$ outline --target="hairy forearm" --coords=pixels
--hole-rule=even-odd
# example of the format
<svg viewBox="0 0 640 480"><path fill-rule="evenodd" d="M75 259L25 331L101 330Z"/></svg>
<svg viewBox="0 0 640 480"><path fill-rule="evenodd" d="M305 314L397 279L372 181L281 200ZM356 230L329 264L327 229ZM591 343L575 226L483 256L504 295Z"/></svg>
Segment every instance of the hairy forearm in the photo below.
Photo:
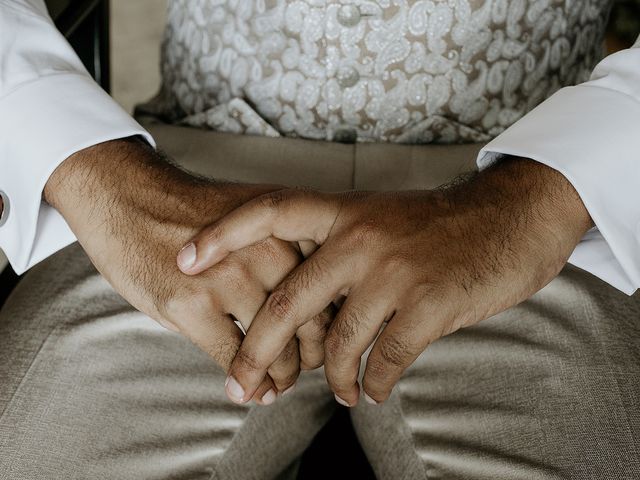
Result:
<svg viewBox="0 0 640 480"><path fill-rule="evenodd" d="M57 168L45 186L44 199L72 222L79 212L104 215L108 215L115 201L122 205L143 206L149 214L168 223L187 224L203 222L202 215L203 210L210 212L211 218L217 218L250 198L279 187L271 186L249 185L206 179L184 172L141 140L131 138L106 142L83 150L71 156Z"/></svg>

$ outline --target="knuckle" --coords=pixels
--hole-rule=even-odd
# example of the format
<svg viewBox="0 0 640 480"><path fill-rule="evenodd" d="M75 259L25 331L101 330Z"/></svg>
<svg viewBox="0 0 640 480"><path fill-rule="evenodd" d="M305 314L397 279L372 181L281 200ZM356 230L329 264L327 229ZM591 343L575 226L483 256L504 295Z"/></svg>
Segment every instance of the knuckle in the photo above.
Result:
<svg viewBox="0 0 640 480"><path fill-rule="evenodd" d="M365 379L372 379L376 382L374 385L381 380L384 380L388 375L388 366L386 362L379 358L373 357L375 356L370 356L367 363Z"/></svg>
<svg viewBox="0 0 640 480"><path fill-rule="evenodd" d="M251 277L249 267L244 263L233 257L230 257L214 267L216 276L227 282L232 282L238 285L249 279Z"/></svg>
<svg viewBox="0 0 640 480"><path fill-rule="evenodd" d="M329 330L331 319L323 313L316 316L310 321L299 327L296 333L301 345L310 346L308 347L323 349L324 342Z"/></svg>
<svg viewBox="0 0 640 480"><path fill-rule="evenodd" d="M330 333L325 340L324 347L325 356L330 358L334 358L339 357L342 353L344 344L342 340L339 336Z"/></svg>
<svg viewBox="0 0 640 480"><path fill-rule="evenodd" d="M294 310L294 302L291 294L287 288L281 288L274 291L269 297L266 304L266 308L269 315L280 321L287 321L291 320Z"/></svg>
<svg viewBox="0 0 640 480"><path fill-rule="evenodd" d="M298 356L298 347L296 342L289 342L285 348L282 351L279 357L278 362L280 364L290 364L292 360L296 360Z"/></svg>
<svg viewBox="0 0 640 480"><path fill-rule="evenodd" d="M329 332L325 341L325 352L327 356L336 357L344 356L348 353L350 345L358 335L360 326L365 315L363 310L356 306L352 306L339 314L339 318L333 323L332 329Z"/></svg>
<svg viewBox="0 0 640 480"><path fill-rule="evenodd" d="M326 330L320 325L316 324L314 320L306 323L297 329L296 335L301 343L313 345L322 344L326 335Z"/></svg>
<svg viewBox="0 0 640 480"><path fill-rule="evenodd" d="M323 365L325 352L324 351L324 338L312 337L309 338L299 337L300 343L300 368L303 370L312 370L318 368Z"/></svg>
<svg viewBox="0 0 640 480"><path fill-rule="evenodd" d="M324 362L324 355L321 350L317 355L304 355L304 357L301 361L300 366L301 370L314 370L322 366Z"/></svg>
<svg viewBox="0 0 640 480"><path fill-rule="evenodd" d="M223 234L222 230L217 225L208 229L202 237L195 242L198 248L202 243L219 243L223 238Z"/></svg>
<svg viewBox="0 0 640 480"><path fill-rule="evenodd" d="M283 254L283 248L282 241L277 239L273 237L269 237L254 245L256 252L252 252L252 254L258 254L261 261L273 263L280 262Z"/></svg>
<svg viewBox="0 0 640 480"><path fill-rule="evenodd" d="M217 303L210 292L196 289L179 294L175 294L168 298L163 300L162 304L158 305L161 313L179 326L184 323L184 320L190 317L204 318L219 309Z"/></svg>
<svg viewBox="0 0 640 480"><path fill-rule="evenodd" d="M359 328L362 323L365 316L364 312L360 307L352 305L341 313L340 317L334 324L334 332L346 343L350 342L359 334Z"/></svg>
<svg viewBox="0 0 640 480"><path fill-rule="evenodd" d="M302 265L302 267L295 270L291 273L289 283L297 286L298 289L305 291L312 287L329 282L332 269L327 259L314 255L305 261Z"/></svg>
<svg viewBox="0 0 640 480"><path fill-rule="evenodd" d="M265 209L270 210L277 210L289 199L290 195L289 190L280 190L269 193L258 198L259 206Z"/></svg>
<svg viewBox="0 0 640 480"><path fill-rule="evenodd" d="M409 347L405 341L395 336L385 336L380 339L379 353L382 361L394 367L400 367L404 366L406 360L409 355Z"/></svg>
<svg viewBox="0 0 640 480"><path fill-rule="evenodd" d="M251 262L263 270L272 269L277 275L278 281L282 281L301 261L298 251L288 242L271 237L256 245L256 251L251 253Z"/></svg>
<svg viewBox="0 0 640 480"><path fill-rule="evenodd" d="M313 335L317 341L321 343L325 338L330 327L331 322L331 318L323 313L313 318L311 324L314 330L314 334Z"/></svg>
<svg viewBox="0 0 640 480"><path fill-rule="evenodd" d="M426 339L429 345L440 338L451 334L462 328L468 324L475 323L475 312L472 310L465 310L461 308L457 308L455 312L447 313L442 315L438 318L434 318L436 324L440 325L439 331L435 329L431 331Z"/></svg>
<svg viewBox="0 0 640 480"><path fill-rule="evenodd" d="M281 372L276 369L269 369L268 373L271 377L279 390L285 389L295 383L299 375L299 370L297 369L292 372Z"/></svg>
<svg viewBox="0 0 640 480"><path fill-rule="evenodd" d="M417 305L422 305L426 306L431 305L433 310L439 308L442 298L446 298L446 288L443 284L438 282L429 281L427 282L420 282L411 289L408 294L410 304Z"/></svg>
<svg viewBox="0 0 640 480"><path fill-rule="evenodd" d="M350 244L357 247L364 247L373 243L376 243L384 238L384 233L379 223L373 219L367 219L353 227L347 234L347 239Z"/></svg>
<svg viewBox="0 0 640 480"><path fill-rule="evenodd" d="M295 193L301 196L310 195L315 195L317 192L312 188L308 186L302 185L295 185L297 186L293 186L288 190L292 193L296 192Z"/></svg>
<svg viewBox="0 0 640 480"><path fill-rule="evenodd" d="M416 262L410 256L399 252L395 252L388 258L387 263L387 271L392 274L396 274L399 272L405 272L414 268Z"/></svg>
<svg viewBox="0 0 640 480"><path fill-rule="evenodd" d="M189 310L195 312L199 316L204 316L208 315L217 310L217 303L213 297L210 293L205 291L206 292L200 292L191 296L188 300L188 306Z"/></svg>
<svg viewBox="0 0 640 480"><path fill-rule="evenodd" d="M247 351L241 348L237 353L235 357L235 360L240 366L243 370L247 370L256 371L261 369L261 364L253 353Z"/></svg>

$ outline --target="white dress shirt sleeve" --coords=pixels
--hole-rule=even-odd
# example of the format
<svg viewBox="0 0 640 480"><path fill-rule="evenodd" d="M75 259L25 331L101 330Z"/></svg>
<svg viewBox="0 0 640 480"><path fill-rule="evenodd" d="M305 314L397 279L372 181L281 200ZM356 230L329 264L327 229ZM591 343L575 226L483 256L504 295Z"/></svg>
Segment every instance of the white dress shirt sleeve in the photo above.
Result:
<svg viewBox="0 0 640 480"><path fill-rule="evenodd" d="M482 170L506 154L529 158L550 166L564 175L576 189L596 226L587 233L573 252L569 262L597 276L630 296L640 286L640 36L633 47L608 56L597 65L587 82L574 86L562 88L482 148L476 161Z"/></svg>
<svg viewBox="0 0 640 480"><path fill-rule="evenodd" d="M42 201L42 192L49 177L59 164L72 154L82 149L106 141L140 134L155 147L152 137L107 95L92 79L71 47L55 27L42 0L0 0L0 190L5 205L0 220L0 247L5 253L16 272L20 273L76 239L62 216L54 209Z"/></svg>

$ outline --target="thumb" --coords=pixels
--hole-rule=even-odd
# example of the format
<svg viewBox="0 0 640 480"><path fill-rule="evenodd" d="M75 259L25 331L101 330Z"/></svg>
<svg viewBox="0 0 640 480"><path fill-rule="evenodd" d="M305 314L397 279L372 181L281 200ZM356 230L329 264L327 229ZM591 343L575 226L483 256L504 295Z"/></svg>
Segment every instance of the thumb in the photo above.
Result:
<svg viewBox="0 0 640 480"><path fill-rule="evenodd" d="M221 261L230 253L261 241L272 236L287 241L311 241L318 245L325 241L339 213L340 203L338 195L305 190L287 189L266 194L255 198L234 210L196 235L178 254L177 262L180 270L187 274L197 274Z"/></svg>

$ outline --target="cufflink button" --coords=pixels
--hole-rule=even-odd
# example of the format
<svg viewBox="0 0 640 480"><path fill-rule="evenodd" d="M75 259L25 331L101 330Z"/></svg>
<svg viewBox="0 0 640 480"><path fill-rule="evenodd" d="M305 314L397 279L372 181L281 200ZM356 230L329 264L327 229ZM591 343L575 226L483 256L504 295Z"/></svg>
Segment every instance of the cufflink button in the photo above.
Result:
<svg viewBox="0 0 640 480"><path fill-rule="evenodd" d="M9 199L5 192L4 192L0 190L0 198L2 201L2 207L3 205L2 211L0 214L0 227L5 224L8 218L10 211L10 204Z"/></svg>

